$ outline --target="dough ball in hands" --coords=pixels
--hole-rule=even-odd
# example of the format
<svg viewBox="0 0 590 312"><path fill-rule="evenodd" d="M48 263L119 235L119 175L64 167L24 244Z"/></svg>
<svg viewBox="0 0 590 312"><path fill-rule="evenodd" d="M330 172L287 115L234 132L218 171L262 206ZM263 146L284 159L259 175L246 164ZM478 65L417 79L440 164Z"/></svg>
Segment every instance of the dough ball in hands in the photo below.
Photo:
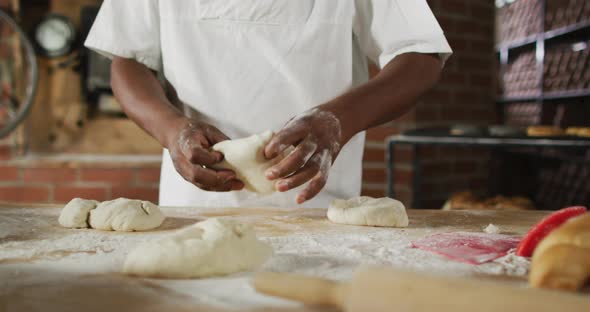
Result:
<svg viewBox="0 0 590 312"><path fill-rule="evenodd" d="M119 198L114 200L102 202L95 209L90 212L89 223L92 228L102 230L113 231L142 231L154 229L161 225L165 218L158 206L148 201L135 200L124 198Z"/></svg>
<svg viewBox="0 0 590 312"><path fill-rule="evenodd" d="M88 220L90 211L96 208L99 203L98 201L79 198L74 198L63 208L60 214L58 221L61 226L69 228L89 228Z"/></svg>
<svg viewBox="0 0 590 312"><path fill-rule="evenodd" d="M343 224L369 226L394 227L404 227L408 226L409 222L405 207L401 202L391 198L374 198L366 196L362 196L344 200L337 199L332 201L328 209L327 216L329 220L335 223Z"/></svg>
<svg viewBox="0 0 590 312"><path fill-rule="evenodd" d="M128 274L153 277L176 278L196 278L230 274L242 271L254 270L261 266L272 254L272 248L264 242L258 240L252 228L248 226L225 219L212 218L180 230L168 236L142 244L130 252L126 259L123 271Z"/></svg>
<svg viewBox="0 0 590 312"><path fill-rule="evenodd" d="M245 184L245 189L254 192L264 194L268 194L275 191L274 182L267 179L264 174L266 170L280 161L282 157L277 157L271 160L267 160L262 152L264 148L273 136L272 131L267 131L263 133L240 139L223 141L218 143L213 146L213 150L220 152L224 155L224 160L215 169L228 169L234 171L239 179Z"/></svg>

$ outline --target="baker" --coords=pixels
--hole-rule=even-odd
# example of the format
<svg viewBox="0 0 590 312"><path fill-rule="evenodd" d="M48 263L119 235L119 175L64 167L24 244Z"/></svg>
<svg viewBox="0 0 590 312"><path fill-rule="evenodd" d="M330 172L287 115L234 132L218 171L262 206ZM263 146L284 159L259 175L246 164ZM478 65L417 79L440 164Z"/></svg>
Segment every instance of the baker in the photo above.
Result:
<svg viewBox="0 0 590 312"><path fill-rule="evenodd" d="M127 115L164 146L160 191L160 206L293 206L295 201L303 206L325 207L333 198L350 198L360 194L365 129L396 119L409 110L421 95L437 82L443 65L451 51L442 31L425 0L125 0L105 0L85 43L87 47L112 58L111 75L112 89ZM285 158L266 172L267 178L274 181L278 192L266 197L242 190L243 186L232 171L211 169L224 158L220 153L211 151L210 147L220 141L257 134L270 129L277 132L264 149L265 156L271 159L289 147L293 147ZM368 81L368 58L382 70L374 79Z"/></svg>

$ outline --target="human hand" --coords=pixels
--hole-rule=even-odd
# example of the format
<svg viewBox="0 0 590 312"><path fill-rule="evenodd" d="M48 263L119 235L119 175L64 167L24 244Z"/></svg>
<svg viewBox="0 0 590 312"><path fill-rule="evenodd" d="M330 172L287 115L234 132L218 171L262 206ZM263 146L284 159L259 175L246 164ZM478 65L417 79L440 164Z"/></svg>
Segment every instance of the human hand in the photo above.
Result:
<svg viewBox="0 0 590 312"><path fill-rule="evenodd" d="M291 120L277 133L273 137L264 149L265 157L272 159L291 146L296 146L285 158L265 172L266 177L271 180L277 180L275 186L279 192L284 192L297 187L309 181L308 186L297 195L296 202L300 204L316 196L326 184L330 167L341 149L342 139L340 120L331 112L314 108Z"/></svg>
<svg viewBox="0 0 590 312"><path fill-rule="evenodd" d="M182 118L176 127L170 130L172 132L167 145L175 168L180 175L187 181L206 191L226 192L228 191L241 190L245 185L236 178L236 174L229 170L216 170L209 168L222 161L224 156L220 153L208 149L216 143L229 139L223 133L213 126L201 121L187 118Z"/></svg>

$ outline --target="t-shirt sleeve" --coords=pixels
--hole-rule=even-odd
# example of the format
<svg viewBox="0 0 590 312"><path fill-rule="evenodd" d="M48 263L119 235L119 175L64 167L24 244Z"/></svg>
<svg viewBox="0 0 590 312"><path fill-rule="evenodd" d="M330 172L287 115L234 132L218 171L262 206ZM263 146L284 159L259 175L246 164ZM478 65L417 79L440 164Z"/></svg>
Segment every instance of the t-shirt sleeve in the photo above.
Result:
<svg viewBox="0 0 590 312"><path fill-rule="evenodd" d="M104 0L94 23L85 42L86 47L110 58L116 56L133 59L156 71L161 70L160 21L158 7L158 0Z"/></svg>
<svg viewBox="0 0 590 312"><path fill-rule="evenodd" d="M425 0L355 0L356 13L354 18L353 31L363 52L376 64L382 68L394 58L400 54L412 52L423 53L438 53L444 63L452 53L451 49L439 24Z"/></svg>

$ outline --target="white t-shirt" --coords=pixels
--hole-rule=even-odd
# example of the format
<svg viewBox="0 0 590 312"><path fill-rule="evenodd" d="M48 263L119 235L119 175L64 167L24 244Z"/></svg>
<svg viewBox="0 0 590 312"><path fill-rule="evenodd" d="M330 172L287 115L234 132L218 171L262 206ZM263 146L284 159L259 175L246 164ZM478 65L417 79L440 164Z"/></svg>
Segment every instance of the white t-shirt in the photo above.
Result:
<svg viewBox="0 0 590 312"><path fill-rule="evenodd" d="M425 0L105 0L85 45L108 56L117 56L134 59L157 71L161 71L175 88L181 101L201 113L211 123L231 138L239 138L269 130L278 131L290 118L325 102L368 80L367 58L382 67L398 55L409 52L440 53L444 61L452 51ZM267 206L294 207L297 190L263 197L245 191L226 193L206 192L187 182L175 170L166 149L163 156L160 196L160 204L171 206ZM309 207L326 207L332 199L353 197L360 194L364 137L362 132L345 145L333 166L326 186L318 196L303 205Z"/></svg>

